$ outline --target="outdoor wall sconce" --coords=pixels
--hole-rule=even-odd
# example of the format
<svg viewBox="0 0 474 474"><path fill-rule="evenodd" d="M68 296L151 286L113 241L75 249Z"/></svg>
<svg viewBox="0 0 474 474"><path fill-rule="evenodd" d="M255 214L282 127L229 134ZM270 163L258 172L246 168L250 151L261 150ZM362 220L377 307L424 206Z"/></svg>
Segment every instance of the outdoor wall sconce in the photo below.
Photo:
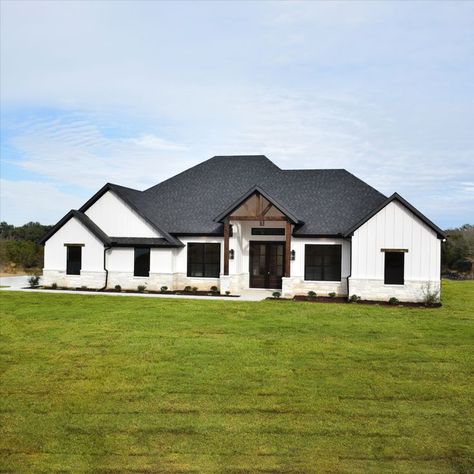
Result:
<svg viewBox="0 0 474 474"><path fill-rule="evenodd" d="M232 260L234 259L234 251L235 250L231 249L229 251L229 259Z"/></svg>
<svg viewBox="0 0 474 474"><path fill-rule="evenodd" d="M291 250L291 260L294 261L295 259L295 250Z"/></svg>

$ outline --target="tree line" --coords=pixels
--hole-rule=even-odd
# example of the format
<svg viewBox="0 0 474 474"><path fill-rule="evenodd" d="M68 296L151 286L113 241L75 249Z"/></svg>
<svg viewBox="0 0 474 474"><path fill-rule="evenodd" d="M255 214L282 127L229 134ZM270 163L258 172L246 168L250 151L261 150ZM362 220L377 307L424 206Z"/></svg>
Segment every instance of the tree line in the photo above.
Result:
<svg viewBox="0 0 474 474"><path fill-rule="evenodd" d="M11 273L24 270L41 270L43 266L43 246L38 244L38 240L53 226L46 226L36 222L30 222L21 226L15 226L4 222L0 222L0 270L4 272Z"/></svg>
<svg viewBox="0 0 474 474"><path fill-rule="evenodd" d="M9 271L35 269L41 269L43 265L43 246L38 244L38 240L47 233L52 226L43 225L38 222L30 222L21 226L16 226L0 221L0 266L2 271ZM474 225L466 224L460 227L447 230L448 238L442 245L442 272L456 271L454 272L468 273L472 272L472 264L474 260Z"/></svg>

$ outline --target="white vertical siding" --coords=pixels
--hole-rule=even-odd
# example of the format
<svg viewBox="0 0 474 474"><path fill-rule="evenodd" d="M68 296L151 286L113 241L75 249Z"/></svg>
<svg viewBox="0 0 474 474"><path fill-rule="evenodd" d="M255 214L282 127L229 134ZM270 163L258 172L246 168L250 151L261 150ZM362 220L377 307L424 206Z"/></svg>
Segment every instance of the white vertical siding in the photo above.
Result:
<svg viewBox="0 0 474 474"><path fill-rule="evenodd" d="M352 278L369 279L384 279L384 254L380 249L387 248L394 248L407 249L408 251L405 255L405 280L439 281L440 275L440 242L436 233L419 219L404 206L397 201L393 201L354 232L352 239Z"/></svg>
<svg viewBox="0 0 474 474"><path fill-rule="evenodd" d="M104 231L107 235L117 237L162 237L158 232L123 201L112 192L108 191L91 206L85 213L88 217Z"/></svg>

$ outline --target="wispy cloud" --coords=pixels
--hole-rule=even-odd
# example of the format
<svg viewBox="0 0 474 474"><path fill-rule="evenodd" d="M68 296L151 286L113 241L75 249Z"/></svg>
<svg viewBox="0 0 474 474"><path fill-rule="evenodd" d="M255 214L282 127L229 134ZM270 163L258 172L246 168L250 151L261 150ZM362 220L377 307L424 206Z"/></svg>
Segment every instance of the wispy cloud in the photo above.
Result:
<svg viewBox="0 0 474 474"><path fill-rule="evenodd" d="M24 181L43 183L48 187L38 188L50 203L50 216L56 216L70 201L57 199L51 188L73 197L88 195L108 180L137 188L147 187L215 154L264 153L284 168L345 167L387 194L397 190L443 227L473 220L474 144L474 4L470 2L255 2L251 4L202 2L22 2L3 3L1 20L1 86L3 178L9 182ZM11 220L19 218L8 205L2 217ZM41 212L31 203L30 220Z"/></svg>

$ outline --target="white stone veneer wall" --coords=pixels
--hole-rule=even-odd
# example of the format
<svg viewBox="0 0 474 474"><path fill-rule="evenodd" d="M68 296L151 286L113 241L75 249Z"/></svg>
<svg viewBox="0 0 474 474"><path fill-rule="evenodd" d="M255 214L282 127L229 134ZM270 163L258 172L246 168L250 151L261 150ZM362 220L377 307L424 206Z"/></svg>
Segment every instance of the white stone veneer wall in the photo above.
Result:
<svg viewBox="0 0 474 474"><path fill-rule="evenodd" d="M296 295L306 295L310 291L314 291L319 296L328 296L328 294L334 292L338 296L347 296L347 279L343 278L341 282L309 281L305 281L303 277L282 277L282 297L292 297Z"/></svg>
<svg viewBox="0 0 474 474"><path fill-rule="evenodd" d="M81 271L81 275L67 275L66 271L56 270L50 270L44 269L41 279L41 284L45 286L51 286L54 282L58 287L79 288L83 286L93 289L98 289L103 287L105 282L105 271Z"/></svg>
<svg viewBox="0 0 474 474"><path fill-rule="evenodd" d="M369 279L354 279L350 278L349 283L349 290L351 295L355 294L363 300L386 301L393 297L397 298L401 302L424 302L428 285L431 292L437 292L439 301L440 281L423 281L405 280L404 285L385 285L383 280Z"/></svg>

